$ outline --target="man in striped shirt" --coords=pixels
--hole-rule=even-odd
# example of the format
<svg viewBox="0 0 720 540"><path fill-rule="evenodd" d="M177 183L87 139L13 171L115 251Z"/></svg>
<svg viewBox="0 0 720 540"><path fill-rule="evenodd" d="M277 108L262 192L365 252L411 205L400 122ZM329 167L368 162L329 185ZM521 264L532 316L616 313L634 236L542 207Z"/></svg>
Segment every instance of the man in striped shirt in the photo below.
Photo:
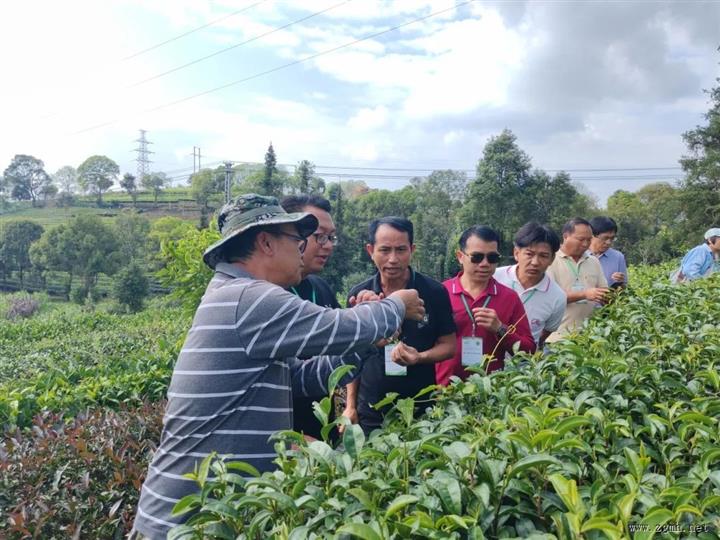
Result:
<svg viewBox="0 0 720 540"><path fill-rule="evenodd" d="M317 219L308 213L285 213L275 198L246 194L223 207L217 221L223 238L206 250L203 261L216 271L199 306L173 372L161 440L141 492L134 531L152 539L165 538L171 527L188 519L188 514L174 518L170 511L182 497L197 490L196 484L182 476L214 450L226 459L247 461L261 471L272 470L275 456L269 436L292 427L292 393L315 394L327 391L326 379L334 368L349 362L360 369L374 342L392 336L405 318L422 319L425 311L416 291L402 290L381 301L363 303L352 309L328 309L299 298L284 289L301 281L302 255L308 236L317 229ZM316 357L308 362L297 358Z"/></svg>

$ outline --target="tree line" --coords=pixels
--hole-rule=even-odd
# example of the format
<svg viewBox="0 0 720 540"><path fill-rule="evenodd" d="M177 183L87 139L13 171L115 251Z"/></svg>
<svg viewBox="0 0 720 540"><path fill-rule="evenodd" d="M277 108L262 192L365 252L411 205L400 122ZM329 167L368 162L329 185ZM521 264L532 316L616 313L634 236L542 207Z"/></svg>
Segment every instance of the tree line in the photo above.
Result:
<svg viewBox="0 0 720 540"><path fill-rule="evenodd" d="M601 213L614 218L620 227L617 246L632 264L656 263L679 256L689 247L700 242L702 231L720 222L720 84L709 92L711 107L704 117L707 122L682 135L689 152L679 161L687 177L678 185L662 182L647 185L636 192L618 190L609 198L605 211L563 171L553 175L533 167L531 157L520 148L516 137L509 129L491 138L484 148L472 179L462 172L450 170L435 171L425 178L414 178L400 190L371 189L362 181L325 182L309 161L300 161L292 174L278 165L272 142L266 152L264 164L237 164L232 167L232 195L251 192L279 196L297 192L322 194L331 201L340 241L324 273L327 280L340 292L373 270L364 248L367 224L374 218L390 215L406 216L415 223L417 251L413 262L417 269L441 280L457 270L454 253L457 234L471 224L487 224L501 233L503 254L510 256L512 235L524 223L531 220L543 222L558 230L566 220L574 216L590 218ZM5 224L0 232L0 276L13 271L22 275L32 267L39 275L48 270L61 271L83 279L77 296L89 295L100 272L110 274L124 263L138 258L134 252L138 245L153 246L143 260L153 272L148 256L157 258L160 242L129 240L143 237L152 238L153 226L130 213L117 219L114 232L97 218L83 217L47 231L32 223ZM98 203L119 173L118 165L104 156L91 156L75 170L65 166L51 178L42 169L42 161L30 156L15 156L0 182L0 194L35 203L52 192L47 182L59 184L60 193L71 193L75 184L97 196ZM201 209L199 230L211 226L210 215L224 203L225 167L201 170L190 177L190 191ZM127 173L119 184L130 194L138 192L133 179ZM191 231L190 224L175 228L175 233ZM153 189L158 190L164 181L158 180ZM146 188L153 185L145 178Z"/></svg>

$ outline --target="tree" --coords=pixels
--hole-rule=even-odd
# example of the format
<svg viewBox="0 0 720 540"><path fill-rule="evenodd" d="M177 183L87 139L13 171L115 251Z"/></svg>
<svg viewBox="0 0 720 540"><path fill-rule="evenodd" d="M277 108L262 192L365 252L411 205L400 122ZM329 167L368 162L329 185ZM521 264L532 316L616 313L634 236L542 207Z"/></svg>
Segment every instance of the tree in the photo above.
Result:
<svg viewBox="0 0 720 540"><path fill-rule="evenodd" d="M531 181L531 158L517 146L515 134L506 129L499 135L491 138L483 150L483 157L478 161L476 178L470 185L467 199L460 212L459 228L463 229L473 224L485 224L497 229L503 239L505 250L509 248L509 240L517 229L528 220L528 199L526 191Z"/></svg>
<svg viewBox="0 0 720 540"><path fill-rule="evenodd" d="M77 300L83 300L94 288L99 273L113 275L122 261L118 250L119 244L115 232L96 215L81 215L46 232L31 248L30 257L33 263L46 269L68 272L69 276L66 292L68 292L74 275L81 277L83 283L76 296Z"/></svg>
<svg viewBox="0 0 720 540"><path fill-rule="evenodd" d="M151 226L149 220L132 211L124 211L116 217L113 224L118 242L118 250L121 260L125 262L138 261L143 261L148 257L149 235Z"/></svg>
<svg viewBox="0 0 720 540"><path fill-rule="evenodd" d="M201 209L200 228L206 227L208 223L208 216L211 210L210 202L213 201L220 203L224 189L224 168L219 167L215 170L207 169L203 169L194 174L190 178L191 188L191 192L194 198Z"/></svg>
<svg viewBox="0 0 720 540"><path fill-rule="evenodd" d="M307 160L303 160L299 163L295 172L295 176L298 188L301 193L309 193L310 183L314 175L314 165Z"/></svg>
<svg viewBox="0 0 720 540"><path fill-rule="evenodd" d="M121 188L126 191L131 198L134 206L136 205L138 186L137 187L136 177L130 173L125 173L119 183Z"/></svg>
<svg viewBox="0 0 720 540"><path fill-rule="evenodd" d="M275 187L273 181L274 176L277 174L277 160L273 146L271 142L265 155L265 159L263 173L263 194L268 195L273 195L275 191Z"/></svg>
<svg viewBox="0 0 720 540"><path fill-rule="evenodd" d="M467 181L465 173L451 170L434 171L426 178L416 178L411 180L415 210L409 217L415 226L415 242L417 249L413 257L415 268L440 280L449 276L454 266L454 257L450 256L448 245L455 244L452 240L454 235L454 216L459 208Z"/></svg>
<svg viewBox="0 0 720 540"><path fill-rule="evenodd" d="M151 263L154 268L160 267L162 259L161 254L163 245L171 242L175 242L182 238L196 228L189 222L173 216L166 216L155 220L151 224L151 228L148 237L148 251L152 259Z"/></svg>
<svg viewBox="0 0 720 540"><path fill-rule="evenodd" d="M45 172L43 161L30 155L20 155L15 155L9 166L5 170L3 175L6 181L11 187L11 197L20 200L31 200L33 206L37 206L38 201L44 188L52 182L50 176Z"/></svg>
<svg viewBox="0 0 720 540"><path fill-rule="evenodd" d="M119 166L113 160L105 156L98 155L94 155L85 160L78 168L78 180L84 191L96 194L98 206L102 206L102 194L112 186L120 173Z"/></svg>
<svg viewBox="0 0 720 540"><path fill-rule="evenodd" d="M5 209L6 203L8 196L7 189L8 191L8 183L4 177L5 176L0 176L0 209Z"/></svg>
<svg viewBox="0 0 720 540"><path fill-rule="evenodd" d="M147 297L149 290L149 280L145 273L139 264L132 262L118 273L114 286L114 295L119 304L132 314L142 310L145 298Z"/></svg>
<svg viewBox="0 0 720 540"><path fill-rule="evenodd" d="M0 260L3 261L4 271L17 271L19 275L21 287L24 285L24 271L30 268L32 264L29 253L31 245L40 239L44 231L43 227L34 221L28 220L6 222L0 230Z"/></svg>
<svg viewBox="0 0 720 540"><path fill-rule="evenodd" d="M78 175L77 170L71 166L62 166L52 177L53 181L58 188L60 192L71 194L75 193L77 187Z"/></svg>
<svg viewBox="0 0 720 540"><path fill-rule="evenodd" d="M476 179L470 184L467 197L459 213L457 229L461 230L473 224L485 224L497 229L504 241L501 248L506 255L511 252L513 235L525 223L532 220L546 223L557 228L574 215L585 216L594 209L593 200L574 185L568 173L561 172L552 177L542 170L532 170L531 158L517 145L515 134L505 129L499 136L492 137L483 150L483 156L478 163Z"/></svg>
<svg viewBox="0 0 720 540"><path fill-rule="evenodd" d="M153 192L154 199L154 203L157 204L159 194L169 182L167 175L163 172L153 172L142 177L141 182L144 188Z"/></svg>
<svg viewBox="0 0 720 540"><path fill-rule="evenodd" d="M58 187L52 183L48 183L41 188L40 195L42 198L44 204L46 204L48 200L54 198L58 193Z"/></svg>
<svg viewBox="0 0 720 540"><path fill-rule="evenodd" d="M683 182L683 201L688 222L688 239L696 240L703 230L720 222L720 78L716 78L718 85L709 91L705 91L710 97L710 109L704 116L707 124L683 133L683 139L689 150L689 155L683 156L680 163L687 176Z"/></svg>

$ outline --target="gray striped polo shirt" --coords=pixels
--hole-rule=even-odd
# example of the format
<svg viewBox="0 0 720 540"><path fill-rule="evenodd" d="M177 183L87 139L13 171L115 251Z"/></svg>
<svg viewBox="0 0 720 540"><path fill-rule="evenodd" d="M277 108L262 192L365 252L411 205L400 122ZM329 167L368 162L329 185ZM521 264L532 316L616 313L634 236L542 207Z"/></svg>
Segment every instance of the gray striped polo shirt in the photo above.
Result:
<svg viewBox="0 0 720 540"><path fill-rule="evenodd" d="M235 265L220 263L205 292L175 366L168 392L168 401L160 444L151 463L142 489L134 529L153 539L166 538L169 528L188 519L188 514L175 518L170 515L174 504L187 494L197 491L197 483L182 477L213 450L229 459L246 461L261 471L271 470L276 456L268 437L275 432L292 428L292 392L308 395L327 393L326 380L333 369L345 363L361 366L365 356L373 352L369 345L382 338L390 337L400 326L405 314L404 303L394 298L362 304L352 309L327 309L302 299L269 282L256 279ZM309 362L297 358L314 356Z"/></svg>

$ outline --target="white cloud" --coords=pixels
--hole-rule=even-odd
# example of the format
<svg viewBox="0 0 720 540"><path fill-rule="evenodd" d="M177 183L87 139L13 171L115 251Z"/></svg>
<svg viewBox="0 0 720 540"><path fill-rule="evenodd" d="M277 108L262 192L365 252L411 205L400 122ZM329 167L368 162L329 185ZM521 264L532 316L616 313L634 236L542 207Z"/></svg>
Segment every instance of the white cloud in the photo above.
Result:
<svg viewBox="0 0 720 540"><path fill-rule="evenodd" d="M353 161L366 162L372 162L377 160L380 154L377 143L370 141L363 141L344 145L340 149L341 154L345 157Z"/></svg>
<svg viewBox="0 0 720 540"><path fill-rule="evenodd" d="M373 108L362 108L348 121L348 125L351 129L370 130L381 128L387 123L388 117L388 109L384 106L381 105Z"/></svg>

